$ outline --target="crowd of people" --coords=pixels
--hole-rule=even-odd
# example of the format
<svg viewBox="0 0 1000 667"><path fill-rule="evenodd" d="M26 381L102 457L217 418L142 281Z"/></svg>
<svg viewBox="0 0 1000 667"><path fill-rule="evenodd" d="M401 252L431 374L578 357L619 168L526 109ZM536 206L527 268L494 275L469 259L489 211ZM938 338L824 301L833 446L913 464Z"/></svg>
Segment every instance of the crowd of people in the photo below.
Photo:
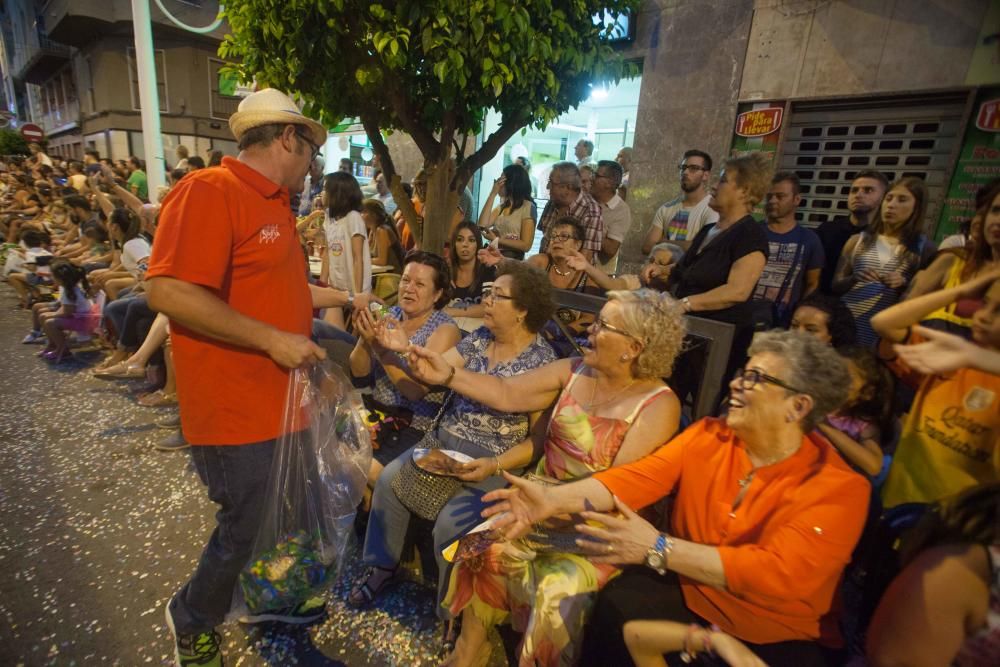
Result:
<svg viewBox="0 0 1000 667"><path fill-rule="evenodd" d="M138 401L147 406L179 405L179 416L160 421L179 430L160 449L188 449L211 500L222 506L217 525L190 580L171 598L166 611L179 665L221 665L218 633L253 545L291 370L333 356L363 392L375 446L367 496L359 509L365 568L346 600L357 608L375 603L404 567L413 531L423 531L433 552L444 665L486 665L492 627L509 623L520 635L518 665L663 665L705 659L732 665L994 665L1000 656L1000 182L983 188L965 233L938 248L924 231L928 192L921 179L860 170L851 182L845 215L808 229L797 218L803 188L795 172L777 172L760 152L715 161L704 150L685 150L677 166L680 194L658 208L648 225L634 223L627 192L633 151L623 147L614 160L594 160L594 143L581 139L572 160L551 165L544 207L526 157L506 165L476 213L470 195L459 197L443 255L422 247L379 170L363 189L346 165L325 174L325 127L302 116L288 96L269 88L247 96L229 122L241 154L204 160L178 146L168 188L152 205L141 159L115 163L89 150L83 162L58 163L33 144L31 157L6 161L0 214L4 275L32 320L24 339L50 364L70 362L75 345L103 345L108 354L88 372L101 379L152 378L155 386ZM684 360L688 316L730 323L735 331L715 415L696 419L689 406L706 370ZM430 448L456 455L450 491L430 505L406 476L417 452ZM325 600L312 597L286 610L241 619L309 623L323 617ZM645 262L635 275L619 271L623 243L642 228ZM597 313L560 305L556 289L605 297ZM427 174L421 171L406 192L419 216L425 207ZM895 531L905 510L909 531Z"/></svg>

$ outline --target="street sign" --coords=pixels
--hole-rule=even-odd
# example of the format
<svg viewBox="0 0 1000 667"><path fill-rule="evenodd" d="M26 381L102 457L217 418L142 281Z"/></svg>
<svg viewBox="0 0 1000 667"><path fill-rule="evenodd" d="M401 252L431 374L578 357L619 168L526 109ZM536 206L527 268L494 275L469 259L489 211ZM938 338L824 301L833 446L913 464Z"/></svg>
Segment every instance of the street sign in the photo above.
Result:
<svg viewBox="0 0 1000 667"><path fill-rule="evenodd" d="M29 123L21 126L20 131L25 140L31 142L37 142L44 139L44 131L37 125Z"/></svg>

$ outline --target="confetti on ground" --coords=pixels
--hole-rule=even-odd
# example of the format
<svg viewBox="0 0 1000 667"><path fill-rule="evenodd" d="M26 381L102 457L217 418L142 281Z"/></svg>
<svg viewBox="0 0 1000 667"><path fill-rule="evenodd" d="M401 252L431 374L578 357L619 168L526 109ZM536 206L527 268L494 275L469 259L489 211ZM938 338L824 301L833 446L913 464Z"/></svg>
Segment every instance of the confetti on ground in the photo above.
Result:
<svg viewBox="0 0 1000 667"><path fill-rule="evenodd" d="M187 579L214 524L215 506L210 503L186 452L160 453L152 445L170 434L153 423L170 411L139 407L134 400L143 382L108 382L91 378L85 370L100 360L98 351L80 352L75 360L55 367L35 356L40 346L19 344L30 326L30 314L15 309L14 292L0 284L0 550L0 654L0 665L170 665L173 651L163 619L163 605ZM441 626L434 616L434 590L409 579L392 585L373 607L359 611L345 604L350 583L361 571L359 545L354 545L342 578L329 594L328 618L308 628L291 628L275 624L247 627L231 622L221 628L228 665L325 665L416 667L438 664ZM492 666L507 664L495 637Z"/></svg>

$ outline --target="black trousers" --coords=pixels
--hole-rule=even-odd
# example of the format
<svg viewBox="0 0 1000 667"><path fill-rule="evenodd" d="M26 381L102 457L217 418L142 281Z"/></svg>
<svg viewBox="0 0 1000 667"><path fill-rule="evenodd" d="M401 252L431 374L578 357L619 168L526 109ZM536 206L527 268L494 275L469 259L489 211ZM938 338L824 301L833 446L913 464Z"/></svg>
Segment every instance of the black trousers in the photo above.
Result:
<svg viewBox="0 0 1000 667"><path fill-rule="evenodd" d="M677 574L671 573L662 576L645 566L631 566L600 591L584 633L581 667L625 667L634 665L624 641L622 630L625 623L631 620L668 620L688 624L711 625L693 613L685 606ZM805 641L788 641L769 644L755 644L743 642L771 667L825 667L826 663L823 651L816 643ZM667 655L669 665L682 665L678 654Z"/></svg>

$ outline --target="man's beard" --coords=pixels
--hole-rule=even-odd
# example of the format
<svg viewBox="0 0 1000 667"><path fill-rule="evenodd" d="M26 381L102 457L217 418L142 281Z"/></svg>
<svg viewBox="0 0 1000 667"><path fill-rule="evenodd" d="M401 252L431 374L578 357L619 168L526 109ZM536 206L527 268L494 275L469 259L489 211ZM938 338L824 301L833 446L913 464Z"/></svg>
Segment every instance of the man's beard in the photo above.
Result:
<svg viewBox="0 0 1000 667"><path fill-rule="evenodd" d="M686 193L690 193L698 190L702 183L698 182L691 184L687 184L682 179L681 183L681 187L682 191Z"/></svg>

